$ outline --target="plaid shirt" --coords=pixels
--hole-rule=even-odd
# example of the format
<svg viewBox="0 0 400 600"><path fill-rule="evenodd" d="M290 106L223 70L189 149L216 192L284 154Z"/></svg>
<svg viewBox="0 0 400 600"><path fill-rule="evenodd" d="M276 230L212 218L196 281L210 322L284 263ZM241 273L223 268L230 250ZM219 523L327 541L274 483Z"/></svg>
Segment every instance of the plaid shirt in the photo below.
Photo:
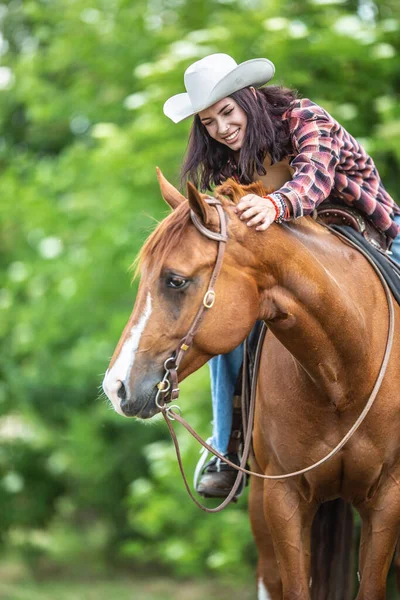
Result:
<svg viewBox="0 0 400 600"><path fill-rule="evenodd" d="M288 122L293 149L293 154L289 156L291 166L294 170L293 179L276 191L285 197L291 215L287 220L311 214L315 208L326 199L337 200L355 208L367 215L377 228L391 238L395 238L399 232L399 228L393 219L395 214L400 214L400 209L384 188L373 160L350 134L322 108L307 99L299 99L294 102L291 107L282 117Z"/></svg>

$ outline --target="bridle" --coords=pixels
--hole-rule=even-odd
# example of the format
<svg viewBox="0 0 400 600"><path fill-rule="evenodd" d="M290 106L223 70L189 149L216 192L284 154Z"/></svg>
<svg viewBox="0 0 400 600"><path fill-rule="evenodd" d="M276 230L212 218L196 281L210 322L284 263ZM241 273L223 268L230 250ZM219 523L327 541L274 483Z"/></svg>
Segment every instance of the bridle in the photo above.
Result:
<svg viewBox="0 0 400 600"><path fill-rule="evenodd" d="M382 275L367 253L337 231L325 225L332 233L363 254L375 271L383 286L386 296L389 314L388 334L385 351L377 378L370 396L363 410L351 428L338 444L324 457L312 465L297 471L281 475L267 475L255 472L245 468L250 452L255 409L257 375L262 348L263 336L258 340L253 369L254 375L250 392L250 402L247 418L243 428L243 450L239 467L214 449L198 435L190 425L180 415L181 410L178 405L166 405L172 400L179 398L178 369L184 355L190 348L207 310L213 307L216 295L214 288L221 269L228 238L226 214L219 199L208 197L204 200L216 209L219 217L220 231L215 232L206 228L192 209L190 213L192 222L198 231L210 239L218 242L217 257L202 304L196 314L189 330L174 353L164 363L165 373L161 382L157 385L158 389L155 402L162 413L169 429L175 448L180 469L187 492L195 504L204 511L212 513L221 511L234 499L245 474L264 479L280 480L304 474L316 468L331 459L349 440L364 420L371 408L379 391L385 375L391 352L394 334L394 309L390 291ZM185 474L178 442L172 423L173 419L181 423L200 444L216 457L238 471L237 477L230 493L220 505L215 508L205 507L193 496ZM244 387L247 378L243 377ZM243 359L246 361L246 351Z"/></svg>
<svg viewBox="0 0 400 600"><path fill-rule="evenodd" d="M191 346L195 335L199 329L205 314L207 310L213 307L215 301L216 295L214 288L222 266L227 240L228 240L226 214L222 207L222 203L219 200L212 197L208 197L204 199L209 205L215 207L219 216L220 228L220 232L215 232L205 227L192 209L190 213L191 219L196 228L205 236L210 239L218 242L218 247L216 261L202 303L197 312L190 328L186 335L181 341L178 347L171 357L164 362L165 373L162 381L157 385L158 389L155 401L156 405L163 411L167 412L167 415L171 413L171 409L179 407L173 405L165 408L165 400L175 400L179 397L179 392L177 371L184 356ZM161 397L162 403L159 402Z"/></svg>

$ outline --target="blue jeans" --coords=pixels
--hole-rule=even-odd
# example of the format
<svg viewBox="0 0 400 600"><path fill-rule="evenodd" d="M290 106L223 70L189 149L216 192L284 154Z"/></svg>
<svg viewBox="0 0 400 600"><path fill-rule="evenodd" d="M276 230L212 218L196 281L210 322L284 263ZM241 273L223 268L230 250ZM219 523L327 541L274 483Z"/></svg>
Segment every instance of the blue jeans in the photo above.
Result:
<svg viewBox="0 0 400 600"><path fill-rule="evenodd" d="M209 362L211 381L212 404L213 416L213 434L211 443L212 447L224 455L227 451L232 425L232 418L233 410L232 401L239 372L242 364L243 356L243 344L242 344L227 354L215 356Z"/></svg>
<svg viewBox="0 0 400 600"><path fill-rule="evenodd" d="M399 265L400 263L400 233L395 239L393 242L391 249L392 253L392 257ZM394 220L399 226L400 224L400 215L396 215Z"/></svg>
<svg viewBox="0 0 400 600"><path fill-rule="evenodd" d="M243 343L228 354L216 356L209 361L211 380L212 406L213 414L213 432L211 444L216 450L223 454L227 452L232 425L232 400L237 379L243 359ZM394 241L391 250L393 259L400 265L400 233ZM395 215L395 220L400 226L400 215Z"/></svg>

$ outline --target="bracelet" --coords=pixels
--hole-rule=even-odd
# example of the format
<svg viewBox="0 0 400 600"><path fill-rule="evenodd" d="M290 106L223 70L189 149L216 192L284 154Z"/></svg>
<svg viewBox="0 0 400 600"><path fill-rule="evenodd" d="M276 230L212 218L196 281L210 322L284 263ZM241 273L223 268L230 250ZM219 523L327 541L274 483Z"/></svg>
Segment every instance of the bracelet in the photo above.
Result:
<svg viewBox="0 0 400 600"><path fill-rule="evenodd" d="M280 224L283 220L291 218L290 217L289 207L286 201L286 199L284 195L279 193L280 192L274 192L272 195L273 198L277 200L280 205L281 209L281 217Z"/></svg>
<svg viewBox="0 0 400 600"><path fill-rule="evenodd" d="M267 195L262 197L270 200L273 205L275 209L275 217L274 222L281 223L288 215L289 211L286 203L282 195L278 193L274 193L273 195Z"/></svg>
<svg viewBox="0 0 400 600"><path fill-rule="evenodd" d="M275 217L274 221L277 222L280 216L280 209L278 205L275 201L271 196L267 195L268 196L263 196L263 198L268 199L273 204L275 211Z"/></svg>

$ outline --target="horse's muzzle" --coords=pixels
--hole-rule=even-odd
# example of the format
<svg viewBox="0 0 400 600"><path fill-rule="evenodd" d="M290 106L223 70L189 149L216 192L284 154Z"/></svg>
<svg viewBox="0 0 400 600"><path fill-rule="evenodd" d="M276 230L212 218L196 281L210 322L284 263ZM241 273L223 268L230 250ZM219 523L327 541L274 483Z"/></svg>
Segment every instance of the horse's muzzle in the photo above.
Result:
<svg viewBox="0 0 400 600"><path fill-rule="evenodd" d="M151 418L161 410L155 403L158 390L157 386L162 379L163 375L163 367L158 365L152 364L149 369L141 371L137 368L134 372L130 371L129 375L123 381L117 373L107 371L103 383L103 390L111 402L115 411L123 416L145 419Z"/></svg>
<svg viewBox="0 0 400 600"><path fill-rule="evenodd" d="M146 401L141 403L129 400L122 400L120 404L120 408L126 417L134 417L142 419L147 419L152 417L159 412L160 409L157 407L154 401L156 395L154 392L154 399L150 398Z"/></svg>
<svg viewBox="0 0 400 600"><path fill-rule="evenodd" d="M125 416L130 417L134 417L142 419L147 419L152 417L160 411L159 407L156 405L155 401L158 389L156 387L160 380L160 376L155 377L144 377L141 382L136 381L131 391L129 391L129 387L122 383L118 392L118 396L120 400L120 409Z"/></svg>

